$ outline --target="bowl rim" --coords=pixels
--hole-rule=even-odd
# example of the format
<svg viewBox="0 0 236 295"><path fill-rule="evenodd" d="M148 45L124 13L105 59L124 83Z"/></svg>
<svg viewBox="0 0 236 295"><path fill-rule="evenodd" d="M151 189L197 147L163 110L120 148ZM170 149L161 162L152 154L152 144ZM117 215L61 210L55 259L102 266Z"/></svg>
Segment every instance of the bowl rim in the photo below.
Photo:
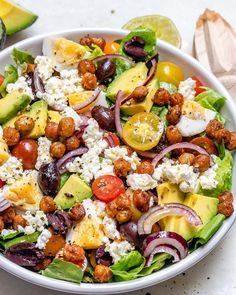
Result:
<svg viewBox="0 0 236 295"><path fill-rule="evenodd" d="M226 220L220 228L208 242L208 243L187 256L184 260L170 266L150 275L137 279L125 282L98 284L83 283L79 284L68 282L46 277L21 267L10 261L2 255L0 255L0 268L26 281L46 288L64 292L84 294L106 294L127 292L148 287L165 281L183 272L200 261L210 253L215 248L232 226L236 219L236 212ZM216 85L217 91L227 98L226 106L231 115L231 119L236 125L236 117L232 115L236 112L236 107L231 97L227 91L214 75L207 70L195 59L191 56L177 48L161 40L158 40L157 46L163 50L173 54L185 60L186 63L191 65L209 79L212 83ZM21 41L12 45L0 52L0 64L2 58L8 56L14 47L23 47L48 37L57 36L65 36L69 34L79 33L90 34L101 34L125 36L129 31L121 29L101 28L80 28L78 29L57 31L34 36Z"/></svg>

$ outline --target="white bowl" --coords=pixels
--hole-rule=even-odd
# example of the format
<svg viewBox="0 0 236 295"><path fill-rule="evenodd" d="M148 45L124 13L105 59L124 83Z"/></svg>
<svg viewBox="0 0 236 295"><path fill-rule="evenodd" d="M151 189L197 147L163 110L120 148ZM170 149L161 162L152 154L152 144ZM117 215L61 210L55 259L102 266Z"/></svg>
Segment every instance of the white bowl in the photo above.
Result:
<svg viewBox="0 0 236 295"><path fill-rule="evenodd" d="M27 281L50 289L72 293L89 294L104 294L121 293L143 288L160 283L175 276L189 268L198 262L211 252L222 239L233 224L236 218L236 212L231 217L226 220L221 227L206 245L198 249L181 261L148 276L135 280L125 282L104 284L77 284L45 277L23 268L17 265L0 255L0 267L5 270L22 279ZM160 53L160 59L174 62L180 65L184 71L186 77L194 75L198 76L206 85L212 88L227 98L226 105L223 110L223 114L228 120L227 127L232 130L236 130L236 108L231 97L216 77L201 66L195 59L176 48L162 41L157 41L158 52ZM128 31L116 29L91 29L79 29L67 31L63 31L34 37L24 40L6 49L0 53L0 72L3 72L5 64L11 63L10 54L14 47L32 52L35 56L41 54L42 42L45 37L58 36L63 36L73 40L78 41L83 36L87 34L96 35L104 38L108 40L120 39L126 35ZM236 193L236 186L233 184L233 192ZM218 262L216 260L216 268ZM234 169L234 176L236 169Z"/></svg>

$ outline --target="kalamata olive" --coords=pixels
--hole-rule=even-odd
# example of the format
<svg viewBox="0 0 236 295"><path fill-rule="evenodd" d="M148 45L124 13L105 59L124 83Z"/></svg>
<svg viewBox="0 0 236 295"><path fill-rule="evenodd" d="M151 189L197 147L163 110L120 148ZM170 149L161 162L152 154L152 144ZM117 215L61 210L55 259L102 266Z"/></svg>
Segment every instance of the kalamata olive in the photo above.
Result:
<svg viewBox="0 0 236 295"><path fill-rule="evenodd" d="M124 44L124 50L126 53L134 58L136 58L140 59L144 58L148 55L147 51L144 50L145 42L143 38L136 36L134 36Z"/></svg>
<svg viewBox="0 0 236 295"><path fill-rule="evenodd" d="M96 262L97 264L101 264L106 266L110 266L112 263L112 258L108 252L105 252L105 245L103 245L99 247L96 251Z"/></svg>
<svg viewBox="0 0 236 295"><path fill-rule="evenodd" d="M44 85L44 84L41 78L40 78L38 73L37 70L34 71L27 74L30 76L31 80L31 86L32 92L34 96L33 102L34 101L38 100L36 96L37 92L41 92L43 93L45 92Z"/></svg>
<svg viewBox="0 0 236 295"><path fill-rule="evenodd" d="M55 162L53 162L51 163L42 165L39 170L38 177L38 183L40 188L45 195L55 196L59 189L60 183L60 175L59 171Z"/></svg>
<svg viewBox="0 0 236 295"><path fill-rule="evenodd" d="M114 62L110 59L106 59L99 63L95 74L96 74L97 79L99 83L108 84L114 76L116 71L116 67Z"/></svg>
<svg viewBox="0 0 236 295"><path fill-rule="evenodd" d="M107 130L114 130L115 128L115 120L114 111L108 108L101 106L94 106L91 112L92 117L96 120L101 128Z"/></svg>
<svg viewBox="0 0 236 295"><path fill-rule="evenodd" d="M47 214L48 223L53 229L56 234L60 234L62 235L66 234L68 230L71 226L71 221L68 213L63 211L55 211L57 212Z"/></svg>
<svg viewBox="0 0 236 295"><path fill-rule="evenodd" d="M138 233L137 224L133 222L128 222L123 224L122 224L119 229L119 232L126 238L128 242L133 243L137 245L139 242L139 238Z"/></svg>

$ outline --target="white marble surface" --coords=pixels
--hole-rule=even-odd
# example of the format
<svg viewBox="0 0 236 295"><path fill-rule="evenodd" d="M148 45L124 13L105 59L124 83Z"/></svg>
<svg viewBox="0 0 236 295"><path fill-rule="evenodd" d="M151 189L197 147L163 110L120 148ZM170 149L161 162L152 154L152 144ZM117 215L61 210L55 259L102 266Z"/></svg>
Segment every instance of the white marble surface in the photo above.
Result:
<svg viewBox="0 0 236 295"><path fill-rule="evenodd" d="M183 50L191 54L194 28L197 17L203 12L206 7L220 12L236 29L236 20L235 16L236 6L235 0L170 0L83 0L18 0L19 3L39 14L39 18L35 24L30 28L9 38L7 44L9 45L28 37L47 32L66 29L82 27L106 27L119 28L130 19L136 16L151 14L160 14L168 16L173 19L181 33L183 41ZM236 245L236 226L234 226L222 242L208 257L189 270L173 279L156 286L150 288L137 291L129 294L146 295L144 294L161 295L193 295L197 294L204 295L236 295L236 257L235 253ZM26 295L54 295L59 292L44 289L30 284L20 280L5 272L0 269L0 295L8 294L13 295L23 294Z"/></svg>

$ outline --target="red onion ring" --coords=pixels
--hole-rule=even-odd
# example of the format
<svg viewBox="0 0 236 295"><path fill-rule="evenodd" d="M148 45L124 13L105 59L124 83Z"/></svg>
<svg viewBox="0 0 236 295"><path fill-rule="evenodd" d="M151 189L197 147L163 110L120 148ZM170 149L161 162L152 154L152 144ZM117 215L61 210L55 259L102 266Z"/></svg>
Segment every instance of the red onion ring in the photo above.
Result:
<svg viewBox="0 0 236 295"><path fill-rule="evenodd" d="M105 59L113 59L111 58L121 59L125 61L134 66L135 64L135 62L131 60L127 57L123 55L117 54L105 54L107 55L103 55L95 58L90 61L94 62L98 62L101 61Z"/></svg>
<svg viewBox="0 0 236 295"><path fill-rule="evenodd" d="M89 149L85 147L81 147L79 148L74 150L70 152L65 155L59 160L58 160L56 164L58 169L60 170L60 169L65 163L67 161L71 158L81 155L87 152L88 150Z"/></svg>
<svg viewBox="0 0 236 295"><path fill-rule="evenodd" d="M88 106L97 99L101 91L101 89L97 88L89 98L84 102L79 103L71 107L75 110L75 111L80 110Z"/></svg>
<svg viewBox="0 0 236 295"><path fill-rule="evenodd" d="M154 58L150 61L152 65L152 67L149 72L149 74L147 78L142 84L142 86L145 86L151 81L155 74L157 69L157 63L155 58Z"/></svg>
<svg viewBox="0 0 236 295"><path fill-rule="evenodd" d="M152 161L152 164L155 168L157 164L165 155L173 150L178 149L185 148L194 150L202 154L210 156L208 153L207 154L206 150L197 145L187 142L180 142L182 143L177 143L170 146L166 148L157 155ZM210 157L210 158L212 162L212 158Z"/></svg>
<svg viewBox="0 0 236 295"><path fill-rule="evenodd" d="M121 139L122 137L122 132L123 134L122 127L122 126L120 118L120 109L121 105L122 97L123 92L120 90L119 90L116 97L115 106L115 123L116 129Z"/></svg>
<svg viewBox="0 0 236 295"><path fill-rule="evenodd" d="M177 215L178 216L183 216L186 220L187 221L194 226L197 226L203 223L201 219L194 210L187 206L182 204L176 203L168 203L170 204L166 204L163 206L156 206L149 209L146 213L142 215L138 221L138 231L139 235L148 234L150 234L152 229L153 224L157 222L161 219L167 216Z"/></svg>
<svg viewBox="0 0 236 295"><path fill-rule="evenodd" d="M116 145L113 140L112 136L107 132L104 132L104 134L103 139L107 141L109 147L111 147L111 148L116 146Z"/></svg>
<svg viewBox="0 0 236 295"><path fill-rule="evenodd" d="M170 254L174 258L173 262L177 262L181 260L180 255L177 249L174 247L170 245L160 245L156 247L150 255L146 262L145 267L146 267L150 266L153 260L155 254L161 253L165 253Z"/></svg>
<svg viewBox="0 0 236 295"><path fill-rule="evenodd" d="M177 250L181 259L185 258L187 256L188 252L188 245L186 241L183 237L178 234L174 232L162 231L160 231L160 232L152 234L147 237L146 238L143 243L143 256L145 257L149 257L158 246L163 245L169 245Z"/></svg>

